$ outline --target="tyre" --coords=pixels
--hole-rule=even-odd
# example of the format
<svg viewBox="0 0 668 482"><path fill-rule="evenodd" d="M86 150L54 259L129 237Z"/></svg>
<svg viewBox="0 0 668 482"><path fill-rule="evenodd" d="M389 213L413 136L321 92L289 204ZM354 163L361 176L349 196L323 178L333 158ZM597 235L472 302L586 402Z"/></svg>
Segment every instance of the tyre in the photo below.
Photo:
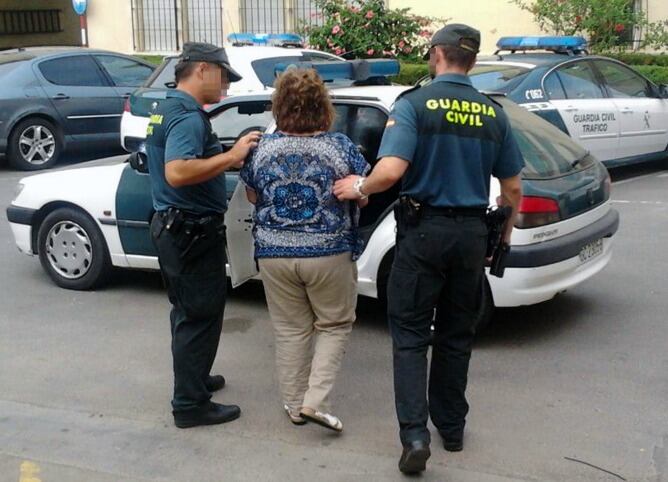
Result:
<svg viewBox="0 0 668 482"><path fill-rule="evenodd" d="M74 208L60 208L47 215L39 228L38 235L38 253L43 268L57 285L63 288L75 290L88 290L101 286L106 281L111 270L111 265L107 245L99 228L89 216Z"/></svg>
<svg viewBox="0 0 668 482"><path fill-rule="evenodd" d="M8 159L11 166L18 170L30 171L50 168L57 162L62 150L62 141L56 127L53 123L41 118L33 117L22 120L13 128L8 140Z"/></svg>
<svg viewBox="0 0 668 482"><path fill-rule="evenodd" d="M485 275L481 306L479 317L476 324L476 333L479 333L485 330L491 323L494 317L495 307L491 288Z"/></svg>

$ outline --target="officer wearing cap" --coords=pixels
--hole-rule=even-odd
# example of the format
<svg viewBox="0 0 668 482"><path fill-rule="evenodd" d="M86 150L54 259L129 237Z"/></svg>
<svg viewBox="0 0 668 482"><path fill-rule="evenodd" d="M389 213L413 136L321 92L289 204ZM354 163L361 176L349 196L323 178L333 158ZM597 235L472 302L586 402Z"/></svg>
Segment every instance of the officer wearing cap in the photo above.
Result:
<svg viewBox="0 0 668 482"><path fill-rule="evenodd" d="M501 185L501 204L512 206L514 215L521 196L520 174L523 160L502 107L472 87L468 74L475 62L480 43L480 32L466 25L451 24L438 31L433 37L428 55L430 71L434 77L430 85L408 91L398 99L388 120L379 152L380 160L368 178L350 176L337 182L333 192L340 199L355 199L384 191L403 178L400 199L396 210L397 230L394 260L388 284L388 317L393 343L395 400L403 450L399 463L401 472L416 473L425 469L430 453L430 434L427 428L428 415L442 436L445 450L462 451L465 419L468 409L465 393L470 355L483 287L487 229L485 222L491 175L498 177ZM431 367L428 378L427 355L433 321L434 331ZM513 217L504 238L509 241Z"/></svg>
<svg viewBox="0 0 668 482"><path fill-rule="evenodd" d="M253 132L239 139L232 149L224 153L202 105L219 102L231 83L242 79L231 67L223 48L204 43L186 43L180 60L175 67L176 89L167 91L165 100L156 101L147 131L146 149L155 213L151 223L151 235L158 252L161 270L172 306L170 317L171 322L174 387L172 406L175 425L180 428L223 423L240 417L240 407L210 402L212 392L222 388L226 380L220 375L211 376L210 372L215 358L221 333L226 291L226 264L223 216L226 209L225 171L231 168L240 168L250 150L256 146L260 136L260 132Z"/></svg>

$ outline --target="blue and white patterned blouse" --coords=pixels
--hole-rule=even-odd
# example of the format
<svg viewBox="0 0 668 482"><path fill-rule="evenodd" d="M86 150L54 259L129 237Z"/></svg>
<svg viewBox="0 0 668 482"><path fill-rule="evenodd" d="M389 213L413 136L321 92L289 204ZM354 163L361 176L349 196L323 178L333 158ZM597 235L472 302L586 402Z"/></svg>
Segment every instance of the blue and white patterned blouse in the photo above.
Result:
<svg viewBox="0 0 668 482"><path fill-rule="evenodd" d="M339 202L332 192L334 182L350 174L365 175L370 167L358 149L348 137L339 133L324 133L311 136L290 136L282 133L264 134L259 144L240 172L241 180L257 194L254 219L255 258L295 257L299 258L329 256L351 251L355 260L361 253L363 246L357 234L357 224L359 217L359 209L355 201Z"/></svg>

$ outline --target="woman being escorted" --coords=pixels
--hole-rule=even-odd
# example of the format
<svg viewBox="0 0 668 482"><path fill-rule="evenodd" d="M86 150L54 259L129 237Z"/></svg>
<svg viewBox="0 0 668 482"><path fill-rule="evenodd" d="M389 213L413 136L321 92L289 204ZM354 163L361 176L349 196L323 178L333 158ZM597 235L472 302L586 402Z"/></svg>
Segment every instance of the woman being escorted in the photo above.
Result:
<svg viewBox="0 0 668 482"><path fill-rule="evenodd" d="M249 200L256 205L254 220L255 249L276 339L276 358L278 378L286 412L294 424L303 424L308 420L337 431L343 428L342 422L329 412L328 400L341 364L346 344L354 322L357 297L357 273L355 260L361 251L361 243L357 235L358 203L339 202L332 194L333 182L350 174L364 175L370 167L351 140L343 134L328 133L335 116L334 108L322 81L314 70L294 69L286 72L277 79L273 96L273 114L277 124L277 133L264 136L240 173L246 186Z"/></svg>

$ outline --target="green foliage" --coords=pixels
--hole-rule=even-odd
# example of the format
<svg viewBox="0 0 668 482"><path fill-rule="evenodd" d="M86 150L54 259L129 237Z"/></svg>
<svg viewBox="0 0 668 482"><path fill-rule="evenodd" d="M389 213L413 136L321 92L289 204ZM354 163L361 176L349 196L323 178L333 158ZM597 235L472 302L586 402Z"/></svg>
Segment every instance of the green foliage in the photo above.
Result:
<svg viewBox="0 0 668 482"><path fill-rule="evenodd" d="M668 67L668 54L658 54L636 53L612 53L607 55L630 65L653 65L665 67Z"/></svg>
<svg viewBox="0 0 668 482"><path fill-rule="evenodd" d="M668 67L664 66L650 65L633 65L632 67L639 72L656 84L658 85L663 84L668 84Z"/></svg>
<svg viewBox="0 0 668 482"><path fill-rule="evenodd" d="M443 19L417 16L409 13L409 9L388 9L384 0L356 0L349 2L342 0L317 0L317 4L322 10L322 25L318 26L303 25L300 33L306 36L311 47L348 58L372 58L389 57L407 60L419 60L428 48L428 44L433 32L430 27L439 23L446 23Z"/></svg>
<svg viewBox="0 0 668 482"><path fill-rule="evenodd" d="M542 31L555 35L581 35L587 37L592 51L596 52L621 51L627 46L632 36L634 27L641 28L643 35L638 47L664 48L668 43L668 20L650 23L643 11L634 11L631 0L509 0L510 2L531 13Z"/></svg>
<svg viewBox="0 0 668 482"><path fill-rule="evenodd" d="M158 55L136 55L134 56L149 63L156 65L156 66L161 64L164 58L164 56Z"/></svg>
<svg viewBox="0 0 668 482"><path fill-rule="evenodd" d="M402 62L399 75L389 78L394 83L405 85L413 85L421 78L429 74L428 64L424 63L418 63L418 64Z"/></svg>

